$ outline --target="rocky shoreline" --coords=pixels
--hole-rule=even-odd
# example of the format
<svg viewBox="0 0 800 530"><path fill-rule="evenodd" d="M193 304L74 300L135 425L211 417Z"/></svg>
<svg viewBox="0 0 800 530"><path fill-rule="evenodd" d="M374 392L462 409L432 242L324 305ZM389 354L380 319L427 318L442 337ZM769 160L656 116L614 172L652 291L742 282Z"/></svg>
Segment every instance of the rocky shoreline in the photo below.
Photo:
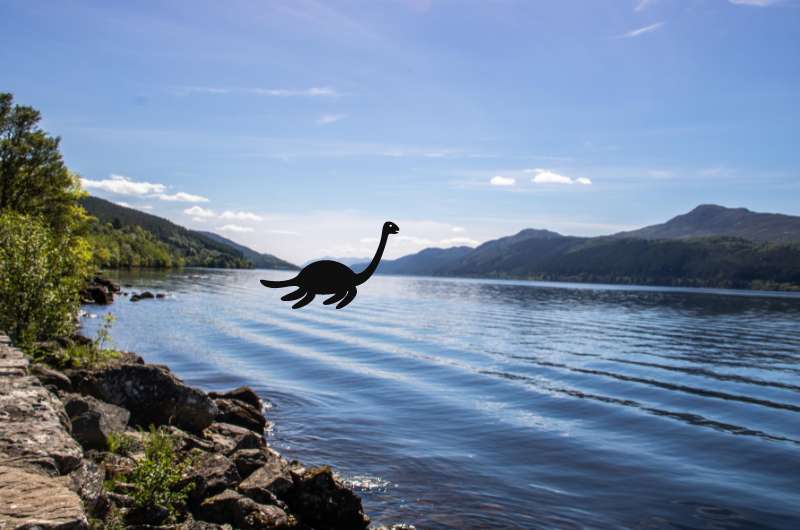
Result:
<svg viewBox="0 0 800 530"><path fill-rule="evenodd" d="M287 460L269 446L264 433L267 424L261 399L247 386L224 393L207 393L184 384L166 366L149 364L130 352L97 367L56 369L41 363L30 364L20 351L10 345L7 338L0 335L0 530L34 528L63 530L101 528L209 530L238 528L246 530L277 529L360 530L370 526L359 497L337 479L329 467L306 468L301 462ZM185 492L172 511L157 504L142 504L140 487L130 481L147 479L145 469L154 440L168 439L174 450L174 467L178 480L170 489Z"/></svg>

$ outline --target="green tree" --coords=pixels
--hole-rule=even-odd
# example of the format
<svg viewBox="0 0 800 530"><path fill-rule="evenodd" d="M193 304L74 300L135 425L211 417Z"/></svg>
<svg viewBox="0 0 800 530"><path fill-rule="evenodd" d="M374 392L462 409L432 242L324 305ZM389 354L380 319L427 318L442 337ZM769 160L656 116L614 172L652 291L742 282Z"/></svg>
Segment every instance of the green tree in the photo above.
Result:
<svg viewBox="0 0 800 530"><path fill-rule="evenodd" d="M41 217L52 228L59 231L72 228L86 218L76 201L82 194L78 177L67 169L59 150L60 139L49 135L39 127L41 116L38 111L28 106L14 105L12 94L0 93L0 211L10 210Z"/></svg>

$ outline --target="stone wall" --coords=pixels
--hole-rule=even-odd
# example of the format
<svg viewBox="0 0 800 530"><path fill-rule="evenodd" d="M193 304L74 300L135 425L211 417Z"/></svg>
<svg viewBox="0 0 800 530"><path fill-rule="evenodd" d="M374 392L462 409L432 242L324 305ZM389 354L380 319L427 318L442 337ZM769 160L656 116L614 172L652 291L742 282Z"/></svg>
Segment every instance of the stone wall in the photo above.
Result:
<svg viewBox="0 0 800 530"><path fill-rule="evenodd" d="M68 488L69 474L81 466L83 450L69 433L70 423L60 400L40 384L39 379L28 374L28 362L22 352L12 346L7 336L0 334L0 530L32 528L68 530L89 528L80 497Z"/></svg>

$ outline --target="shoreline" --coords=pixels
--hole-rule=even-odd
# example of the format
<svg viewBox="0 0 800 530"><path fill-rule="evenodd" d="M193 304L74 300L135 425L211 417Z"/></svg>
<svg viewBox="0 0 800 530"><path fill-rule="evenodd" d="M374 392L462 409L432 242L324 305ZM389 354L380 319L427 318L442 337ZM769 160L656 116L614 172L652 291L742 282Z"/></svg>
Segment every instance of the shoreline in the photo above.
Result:
<svg viewBox="0 0 800 530"><path fill-rule="evenodd" d="M207 530L241 528L245 530L280 529L356 530L361 529L412 529L407 525L370 527L358 495L342 483L329 466L308 468L296 460L288 461L268 445L263 401L248 386L221 393L207 392L184 384L167 366L147 363L135 353L125 352L119 358L99 366L60 369L30 360L0 334L0 471L4 484L0 485L0 529L27 528L31 525L62 530L108 528ZM169 510L137 505L137 471L146 460L153 432L164 433L174 445L175 468L187 463L180 474L180 486L189 488L185 499L177 503L177 516L171 520ZM124 451L118 445L120 439L126 439ZM42 499L58 499L53 504ZM69 340L82 340L78 334Z"/></svg>

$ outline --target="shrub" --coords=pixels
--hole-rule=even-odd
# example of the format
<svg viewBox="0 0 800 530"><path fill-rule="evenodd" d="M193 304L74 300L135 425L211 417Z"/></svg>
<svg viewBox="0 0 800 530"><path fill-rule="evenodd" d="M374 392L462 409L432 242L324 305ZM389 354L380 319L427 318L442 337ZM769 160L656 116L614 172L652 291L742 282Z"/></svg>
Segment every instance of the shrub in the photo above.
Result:
<svg viewBox="0 0 800 530"><path fill-rule="evenodd" d="M84 240L74 236L68 231L58 233L50 229L39 218L11 211L0 212L0 329L4 329L15 342L26 348L38 341L70 333L79 304L78 292L88 268L90 252Z"/></svg>
<svg viewBox="0 0 800 530"><path fill-rule="evenodd" d="M189 494L194 486L192 482L181 486L183 475L191 463L189 457L181 457L175 449L173 438L169 433L151 426L149 434L145 442L145 457L137 463L129 478L133 488L132 498L136 507L149 507L160 506L169 510L169 520L175 522Z"/></svg>
<svg viewBox="0 0 800 530"><path fill-rule="evenodd" d="M123 456L127 456L135 450L138 444L132 436L124 433L112 432L107 438L107 443L109 452Z"/></svg>

